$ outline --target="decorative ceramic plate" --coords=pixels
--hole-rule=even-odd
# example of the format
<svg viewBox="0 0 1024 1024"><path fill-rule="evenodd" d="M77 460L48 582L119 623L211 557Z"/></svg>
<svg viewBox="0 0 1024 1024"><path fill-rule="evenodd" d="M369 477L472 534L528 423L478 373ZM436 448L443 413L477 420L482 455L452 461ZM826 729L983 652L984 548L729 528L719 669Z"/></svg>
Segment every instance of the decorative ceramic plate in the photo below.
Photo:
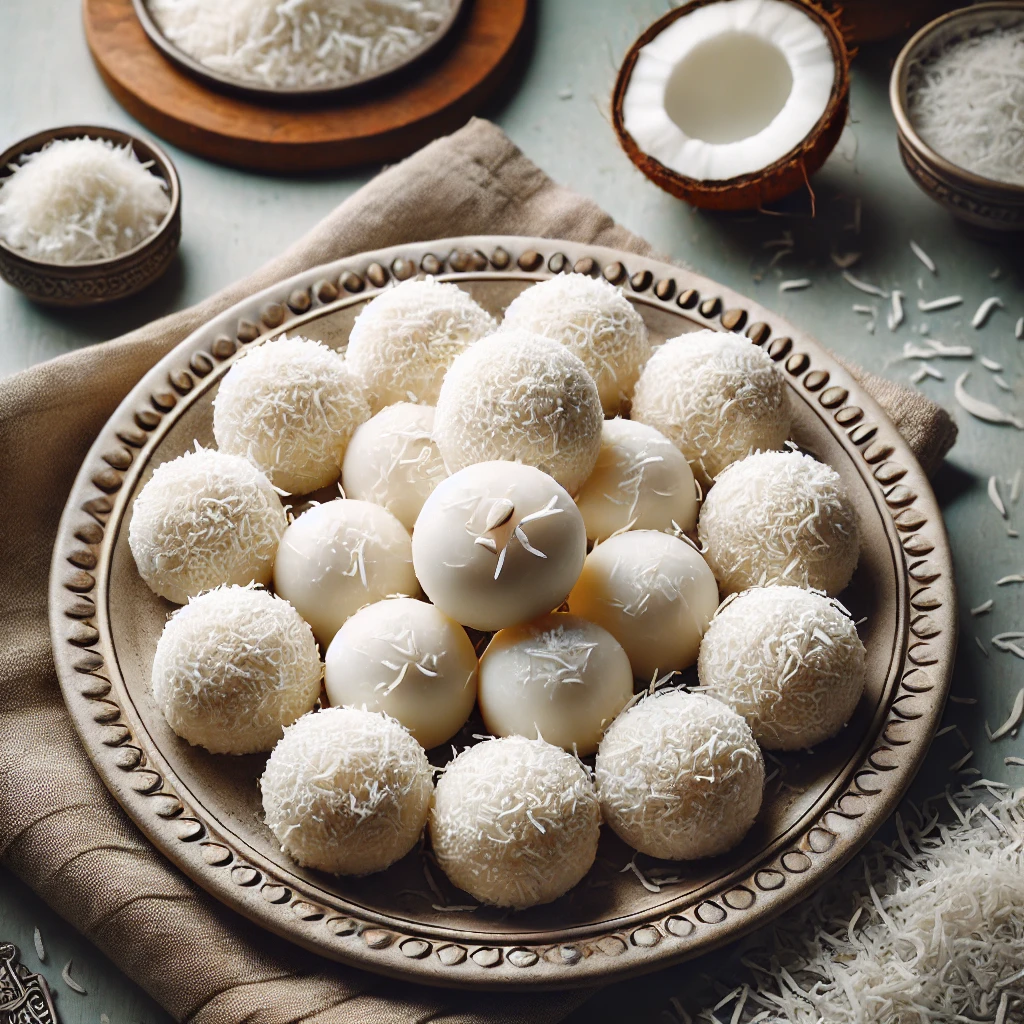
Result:
<svg viewBox="0 0 1024 1024"><path fill-rule="evenodd" d="M807 896L853 856L890 814L924 758L948 690L956 637L956 610L950 554L939 509L921 467L882 410L826 351L768 311L694 273L654 260L594 246L532 238L471 237L408 245L357 256L300 274L239 304L194 333L152 369L126 398L94 443L69 497L54 549L50 596L54 656L68 707L99 773L132 818L166 856L216 897L265 928L320 954L370 970L431 984L456 987L565 987L602 982L681 961L736 938ZM648 883L627 867L634 855L605 828L595 866L580 885L553 904L518 913L459 909L472 900L451 887L420 849L383 873L363 878L337 878L299 868L286 857L262 821L258 783L265 757L213 756L176 738L153 703L148 682L156 644L172 605L155 596L137 574L126 540L134 499L157 465L200 443L212 446L212 400L222 376L244 349L288 329L342 348L355 315L380 289L421 272L456 282L496 315L530 283L564 272L599 274L622 286L658 341L706 326L743 331L780 365L791 389L795 441L839 470L859 512L863 544L859 568L843 599L857 621L868 652L868 689L848 728L815 751L773 758L762 813L740 847L727 856L692 864L667 864L639 855L634 863ZM471 721L460 744L481 727Z"/></svg>

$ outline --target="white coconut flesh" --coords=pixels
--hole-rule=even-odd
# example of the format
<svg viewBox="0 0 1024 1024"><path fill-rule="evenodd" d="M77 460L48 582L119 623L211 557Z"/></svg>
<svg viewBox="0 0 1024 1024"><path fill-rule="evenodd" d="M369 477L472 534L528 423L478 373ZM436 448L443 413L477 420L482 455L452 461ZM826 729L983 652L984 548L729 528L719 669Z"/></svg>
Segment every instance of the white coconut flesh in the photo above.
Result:
<svg viewBox="0 0 1024 1024"><path fill-rule="evenodd" d="M755 173L791 153L812 131L828 107L837 71L829 40L817 21L785 0L719 0L680 17L641 49L623 98L623 125L640 149L674 172L699 181L720 181Z"/></svg>

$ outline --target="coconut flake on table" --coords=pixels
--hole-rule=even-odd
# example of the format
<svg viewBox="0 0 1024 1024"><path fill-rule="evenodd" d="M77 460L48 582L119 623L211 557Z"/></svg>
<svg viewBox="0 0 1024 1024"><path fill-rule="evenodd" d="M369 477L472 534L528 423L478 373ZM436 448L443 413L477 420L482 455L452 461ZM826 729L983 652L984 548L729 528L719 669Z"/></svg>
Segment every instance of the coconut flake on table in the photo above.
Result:
<svg viewBox="0 0 1024 1024"><path fill-rule="evenodd" d="M159 229L171 206L165 182L139 161L130 145L118 146L108 140L86 138L58 139L26 157L0 187L0 237L6 245L31 259L66 265L113 258L135 248Z"/></svg>

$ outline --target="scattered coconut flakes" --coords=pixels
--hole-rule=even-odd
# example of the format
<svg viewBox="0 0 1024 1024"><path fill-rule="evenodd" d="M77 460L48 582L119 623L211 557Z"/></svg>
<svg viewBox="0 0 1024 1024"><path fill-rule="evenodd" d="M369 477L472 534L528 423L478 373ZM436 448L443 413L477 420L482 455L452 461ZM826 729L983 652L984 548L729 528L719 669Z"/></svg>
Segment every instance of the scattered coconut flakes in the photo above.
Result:
<svg viewBox="0 0 1024 1024"><path fill-rule="evenodd" d="M557 97L561 100L571 100L574 95L573 89L568 87L560 90Z"/></svg>
<svg viewBox="0 0 1024 1024"><path fill-rule="evenodd" d="M913 358L925 359L934 358L973 358L974 350L970 346L950 345L935 339L925 339L923 345L916 345L912 342L904 342L902 358L906 359Z"/></svg>
<svg viewBox="0 0 1024 1024"><path fill-rule="evenodd" d="M992 404L972 396L967 393L964 386L970 375L970 371L966 371L957 378L954 387L954 393L956 400L968 413L977 418L990 423L1011 425L1020 430L1024 430L1024 420L1004 411Z"/></svg>
<svg viewBox="0 0 1024 1024"><path fill-rule="evenodd" d="M1003 366L997 362L986 356L982 356L980 360L983 366L994 373L1003 372Z"/></svg>
<svg viewBox="0 0 1024 1024"><path fill-rule="evenodd" d="M100 1024L110 1024L110 1020L109 1016L105 1013L100 1013Z"/></svg>
<svg viewBox="0 0 1024 1024"><path fill-rule="evenodd" d="M990 598L981 604L970 609L970 614L973 616L979 616L985 614L991 610L994 605L994 600Z"/></svg>
<svg viewBox="0 0 1024 1024"><path fill-rule="evenodd" d="M769 268L773 267L784 258L792 254L795 250L792 248L787 248L783 249L779 249L772 257L768 264Z"/></svg>
<svg viewBox="0 0 1024 1024"><path fill-rule="evenodd" d="M86 989L71 976L71 971L74 960L69 960L61 972L62 979L69 989L83 996L87 995Z"/></svg>
<svg viewBox="0 0 1024 1024"><path fill-rule="evenodd" d="M939 738L957 729L957 725L949 725L935 732L934 738Z"/></svg>
<svg viewBox="0 0 1024 1024"><path fill-rule="evenodd" d="M1015 505L1020 497L1022 480L1022 471L1018 467L1010 484L1010 502Z"/></svg>
<svg viewBox="0 0 1024 1024"><path fill-rule="evenodd" d="M1019 645L1018 641L1024 639L1024 633L1018 632L1005 632L997 635L993 637L993 643L998 649L1024 659L1024 648Z"/></svg>
<svg viewBox="0 0 1024 1024"><path fill-rule="evenodd" d="M843 279L853 287L862 292L884 298L889 298L889 293L880 287L861 280L844 269L842 275Z"/></svg>
<svg viewBox="0 0 1024 1024"><path fill-rule="evenodd" d="M1008 537L1015 538L1019 537L1019 532L1016 530L1008 526L1006 531Z"/></svg>
<svg viewBox="0 0 1024 1024"><path fill-rule="evenodd" d="M811 287L812 281L806 277L799 279L793 279L782 281L778 288L779 292L785 292L801 290Z"/></svg>
<svg viewBox="0 0 1024 1024"><path fill-rule="evenodd" d="M891 296L892 304L892 308L887 320L889 330L893 331L904 322L905 316L903 306L903 301L904 296L902 290L894 289Z"/></svg>
<svg viewBox="0 0 1024 1024"><path fill-rule="evenodd" d="M831 254L831 259L835 266L840 269L847 269L855 265L861 258L862 254L859 252L852 252L840 254L833 251Z"/></svg>
<svg viewBox="0 0 1024 1024"><path fill-rule="evenodd" d="M964 301L961 295L951 295L931 300L926 300L920 299L917 301L918 309L923 312L939 311L951 308L959 305Z"/></svg>
<svg viewBox="0 0 1024 1024"><path fill-rule="evenodd" d="M958 771L965 766L968 761L974 756L974 749L971 749L962 757L949 766L949 771L953 772Z"/></svg>
<svg viewBox="0 0 1024 1024"><path fill-rule="evenodd" d="M1005 305L1000 298L995 295L984 300L978 308L971 322L973 328L980 329L987 321L992 312L996 309L1005 309Z"/></svg>
<svg viewBox="0 0 1024 1024"><path fill-rule="evenodd" d="M988 495L991 502L999 513L1003 519L1007 518L1007 512L999 490L999 482L997 477L993 475L989 477L987 488Z"/></svg>
<svg viewBox="0 0 1024 1024"><path fill-rule="evenodd" d="M1001 586L1019 583L1024 583L1024 574L1017 573L1004 576L995 582L995 586Z"/></svg>
<svg viewBox="0 0 1024 1024"><path fill-rule="evenodd" d="M876 316L878 311L877 306L855 303L854 303L851 308L855 313Z"/></svg>
<svg viewBox="0 0 1024 1024"><path fill-rule="evenodd" d="M36 953L40 962L46 963L46 951L39 927L35 927L33 933L33 940Z"/></svg>
<svg viewBox="0 0 1024 1024"><path fill-rule="evenodd" d="M1015 337L1019 340L1024 340L1024 317L1022 317L1017 320L1015 327Z"/></svg>
<svg viewBox="0 0 1024 1024"><path fill-rule="evenodd" d="M921 363L921 369L925 371L926 375L933 378L941 381L945 381L945 376L936 368L927 363Z"/></svg>
<svg viewBox="0 0 1024 1024"><path fill-rule="evenodd" d="M1024 688L1021 688L1016 697L1012 709L1008 718L993 732L989 735L989 739L993 741L997 740L1016 728L1024 717Z"/></svg>
<svg viewBox="0 0 1024 1024"><path fill-rule="evenodd" d="M929 375L923 363L911 376L909 379L914 384L918 384L928 377Z"/></svg>
<svg viewBox="0 0 1024 1024"><path fill-rule="evenodd" d="M974 639L978 647L986 658L991 657L985 645L979 637L975 636Z"/></svg>
<svg viewBox="0 0 1024 1024"><path fill-rule="evenodd" d="M961 697L952 695L948 698L951 703L967 705L972 705L977 704L977 699L973 698ZM987 657L987 652L983 649L983 650Z"/></svg>
<svg viewBox="0 0 1024 1024"><path fill-rule="evenodd" d="M1024 766L1024 758L1013 756L1004 757L1004 764L1007 766Z"/></svg>
<svg viewBox="0 0 1024 1024"><path fill-rule="evenodd" d="M1003 377L997 374L993 378L994 383L1002 390L1009 393L1013 393L1013 388Z"/></svg>
<svg viewBox="0 0 1024 1024"><path fill-rule="evenodd" d="M991 280L997 280L1001 278L1002 274L1002 269L997 266L990 272L989 276Z"/></svg>
<svg viewBox="0 0 1024 1024"><path fill-rule="evenodd" d="M929 271L933 274L937 274L937 266L931 258L916 241L910 240L909 245L912 252Z"/></svg>

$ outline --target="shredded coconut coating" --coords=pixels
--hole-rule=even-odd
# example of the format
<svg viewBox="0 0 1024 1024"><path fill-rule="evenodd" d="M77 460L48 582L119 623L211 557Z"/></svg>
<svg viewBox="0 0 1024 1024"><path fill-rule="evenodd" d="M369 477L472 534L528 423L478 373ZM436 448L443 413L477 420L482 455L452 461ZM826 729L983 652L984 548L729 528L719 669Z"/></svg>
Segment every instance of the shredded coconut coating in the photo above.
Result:
<svg viewBox="0 0 1024 1024"><path fill-rule="evenodd" d="M526 331L509 328L476 344L457 359L446 376L437 405L434 436L450 473L480 462L497 461L520 462L546 472L571 494L576 493L594 468L600 448L603 413L597 387L582 361L563 345Z"/></svg>
<svg viewBox="0 0 1024 1024"><path fill-rule="evenodd" d="M437 784L430 819L430 834L436 859L452 882L485 904L521 909L553 901L573 887L586 875L596 856L600 824L600 809L589 772L575 757L542 740L514 736L482 742L462 752L450 762Z"/></svg>
<svg viewBox="0 0 1024 1024"><path fill-rule="evenodd" d="M723 595L763 586L785 584L822 591L834 597L848 585L859 559L859 532L856 514L837 471L808 455L792 451L757 453L728 468L718 479L702 506L698 524L698 536Z"/></svg>
<svg viewBox="0 0 1024 1024"><path fill-rule="evenodd" d="M864 646L849 614L837 601L807 590L783 586L748 590L721 607L701 643L697 671L704 691L727 704L744 717L761 747L774 750L809 748L835 735L847 723L863 693L866 675Z"/></svg>
<svg viewBox="0 0 1024 1024"><path fill-rule="evenodd" d="M151 677L154 698L174 732L192 744L204 747L212 753L245 754L269 751L282 735L283 729L314 707L320 692L322 668L312 631L291 605L265 591L249 587L228 586L215 589L191 600L168 620L158 642Z"/></svg>
<svg viewBox="0 0 1024 1024"><path fill-rule="evenodd" d="M264 475L243 458L198 447L194 450L159 466L134 500L129 528L129 546L141 576L155 593L180 605L204 591L223 584L270 583L278 543L288 524L281 500Z"/></svg>
<svg viewBox="0 0 1024 1024"><path fill-rule="evenodd" d="M757 450L782 449L790 431L790 410L785 380L777 366L764 351L739 334L702 330L671 339L654 351L637 384L631 414L632 419L656 428L673 442L687 458L696 476L706 485L732 463Z"/></svg>
<svg viewBox="0 0 1024 1024"><path fill-rule="evenodd" d="M282 336L251 349L233 365L221 383L214 401L214 434L220 450L245 457L265 473L273 485L291 494L303 494L333 484L339 477L346 448L356 427L369 418L370 412L361 383L349 370L342 356L321 343L296 336Z"/></svg>
<svg viewBox="0 0 1024 1024"><path fill-rule="evenodd" d="M270 756L261 783L265 820L285 852L302 866L337 874L363 875L381 871L407 854L417 843L429 813L432 791L432 770L423 749L398 722L381 713L349 708L328 708L305 716L288 729Z"/></svg>
<svg viewBox="0 0 1024 1024"><path fill-rule="evenodd" d="M637 380L651 353L647 329L642 317L622 292L604 279L575 273L559 275L529 287L512 301L505 313L503 327L522 329L560 342L581 359L597 385L605 415L612 416L627 412Z"/></svg>
<svg viewBox="0 0 1024 1024"><path fill-rule="evenodd" d="M604 735L596 761L595 778L605 822L629 845L647 855L670 860L692 860L724 853L741 841L760 810L765 775L762 754L745 720L721 702L705 695L673 689L656 691L619 716Z"/></svg>
<svg viewBox="0 0 1024 1024"><path fill-rule="evenodd" d="M349 337L347 356L349 366L365 383L373 411L398 402L437 403L444 376L458 355L495 329L497 323L468 293L452 283L428 279L410 279L377 295L356 318Z"/></svg>

